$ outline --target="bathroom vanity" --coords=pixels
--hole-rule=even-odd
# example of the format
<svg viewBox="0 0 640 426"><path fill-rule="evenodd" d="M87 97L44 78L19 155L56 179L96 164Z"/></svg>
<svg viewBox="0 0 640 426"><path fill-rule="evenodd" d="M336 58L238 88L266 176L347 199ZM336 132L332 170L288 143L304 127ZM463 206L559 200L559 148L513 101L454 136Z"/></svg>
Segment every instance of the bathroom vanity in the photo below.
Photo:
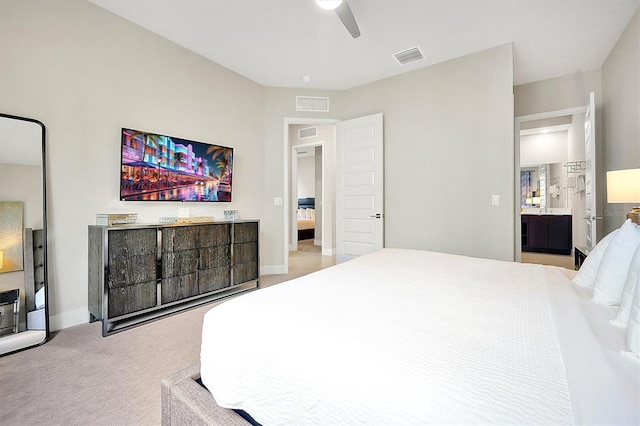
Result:
<svg viewBox="0 0 640 426"><path fill-rule="evenodd" d="M555 254L570 255L572 250L572 216L569 209L524 209L521 213L522 252L534 252Z"/></svg>

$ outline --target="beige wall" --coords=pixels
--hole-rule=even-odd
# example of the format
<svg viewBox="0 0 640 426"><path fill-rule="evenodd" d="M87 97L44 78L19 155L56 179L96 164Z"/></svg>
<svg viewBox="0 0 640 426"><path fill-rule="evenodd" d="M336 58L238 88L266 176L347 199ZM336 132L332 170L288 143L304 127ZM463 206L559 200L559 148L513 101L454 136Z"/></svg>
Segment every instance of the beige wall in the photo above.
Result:
<svg viewBox="0 0 640 426"><path fill-rule="evenodd" d="M602 67L603 111L603 124L605 136L605 145L603 155L605 171L627 169L640 167L640 8L631 20ZM604 230L605 234L619 227L623 222L627 212L634 206L630 204L605 204L604 213Z"/></svg>
<svg viewBox="0 0 640 426"><path fill-rule="evenodd" d="M4 164L0 163L0 201L15 201L24 203L24 213L23 220L25 228L42 229L43 223L42 200L43 193L42 178L42 167L22 164Z"/></svg>
<svg viewBox="0 0 640 426"><path fill-rule="evenodd" d="M385 158L385 246L402 247L434 250L481 257L510 260L514 259L514 183L512 46L508 44L347 91L345 119L380 112L384 112ZM500 206L491 206L492 194L500 195Z"/></svg>
<svg viewBox="0 0 640 426"><path fill-rule="evenodd" d="M8 0L0 4L0 50L2 57L0 72L0 111L38 119L47 127L48 142L49 259L51 323L53 330L87 322L87 225L95 223L96 212L138 212L139 222L157 222L159 216L177 216L179 207L189 207L191 215L221 216L228 204L122 202L118 200L120 127L128 127L235 147L233 208L239 209L241 218L262 217L265 167L263 147L264 127L264 88L259 85L130 23L84 0L30 1Z"/></svg>
<svg viewBox="0 0 640 426"><path fill-rule="evenodd" d="M314 153L313 155L298 158L297 183L297 194L296 198L310 197L315 199L315 163L316 165L315 156L315 148L310 148Z"/></svg>
<svg viewBox="0 0 640 426"><path fill-rule="evenodd" d="M516 117L552 111L557 111L587 105L588 101L588 95L591 91L596 93L596 101L597 107L601 106L602 99L601 80L601 70L592 70L546 80L520 85L514 87L514 112Z"/></svg>
<svg viewBox="0 0 640 426"><path fill-rule="evenodd" d="M283 261L281 241L284 224L282 206L273 206L273 197L283 196L278 182L285 182L278 172L285 167L282 149L284 117L294 117L347 119L383 112L385 129L385 245L389 247L421 248L491 258L510 260L514 259L513 136L512 49L510 44L341 92L267 88L265 127L266 158L271 185L265 188L265 222L269 221L268 244L274 249L265 263L274 267ZM295 113L295 95L330 96L330 113ZM501 196L501 206L490 206L493 193Z"/></svg>
<svg viewBox="0 0 640 426"><path fill-rule="evenodd" d="M340 91L313 90L280 88L265 88L265 100L264 135L265 151L263 160L266 164L264 179L266 183L263 196L264 210L261 224L262 252L261 264L265 266L262 271L273 273L285 273L289 245L285 235L289 236L290 217L286 206L290 206L292 196L289 189L289 178L287 171L290 167L290 149L286 144L289 123L314 123L318 120L339 120L343 118L344 93ZM295 110L295 96L318 96L330 98L330 112L299 112ZM326 210L333 210L332 196L324 200ZM274 205L274 198L283 198L283 205ZM329 187L333 187L332 176L326 176ZM325 152L325 161L331 161L329 152ZM331 163L327 167L334 167Z"/></svg>
<svg viewBox="0 0 640 426"><path fill-rule="evenodd" d="M567 132L564 131L531 135L522 135L520 138L520 166L523 167L545 164L567 162L568 152Z"/></svg>

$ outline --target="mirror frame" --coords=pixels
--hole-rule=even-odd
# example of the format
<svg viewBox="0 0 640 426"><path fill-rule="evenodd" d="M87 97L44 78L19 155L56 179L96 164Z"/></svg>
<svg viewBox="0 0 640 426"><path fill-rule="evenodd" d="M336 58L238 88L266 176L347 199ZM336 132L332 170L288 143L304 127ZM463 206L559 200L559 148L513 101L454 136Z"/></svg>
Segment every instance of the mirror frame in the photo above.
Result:
<svg viewBox="0 0 640 426"><path fill-rule="evenodd" d="M49 289L48 270L48 250L47 227L47 203L46 178L47 174L46 161L46 126L40 121L35 119L7 114L0 113L0 119L10 119L24 121L36 124L41 128L41 144L42 188L42 220L43 242L43 270L44 302L45 324L45 335L43 339L37 343L22 347L2 353L0 353L0 357L18 352L42 345L48 341L50 337L49 308L49 300L48 293ZM11 336L4 336L1 338L7 338Z"/></svg>

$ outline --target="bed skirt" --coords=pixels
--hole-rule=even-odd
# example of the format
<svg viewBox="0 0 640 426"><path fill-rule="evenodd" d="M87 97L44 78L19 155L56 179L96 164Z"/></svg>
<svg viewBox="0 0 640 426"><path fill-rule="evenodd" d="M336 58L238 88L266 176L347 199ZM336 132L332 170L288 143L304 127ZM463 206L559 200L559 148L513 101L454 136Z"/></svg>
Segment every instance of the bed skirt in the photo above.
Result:
<svg viewBox="0 0 640 426"><path fill-rule="evenodd" d="M298 232L298 240L300 241L304 240L313 239L315 238L315 229L299 229Z"/></svg>
<svg viewBox="0 0 640 426"><path fill-rule="evenodd" d="M200 364L198 363L170 375L161 381L161 406L162 414L161 421L164 426L185 424L196 425L221 425L244 426L250 425L250 423L233 410L219 407L210 392L199 383L200 375Z"/></svg>

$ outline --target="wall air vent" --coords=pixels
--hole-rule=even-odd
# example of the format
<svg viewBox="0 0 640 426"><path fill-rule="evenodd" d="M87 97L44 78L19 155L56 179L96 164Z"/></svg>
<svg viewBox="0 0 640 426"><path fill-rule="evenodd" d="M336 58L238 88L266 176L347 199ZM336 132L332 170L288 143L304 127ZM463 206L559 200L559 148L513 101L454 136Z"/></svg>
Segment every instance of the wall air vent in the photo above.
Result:
<svg viewBox="0 0 640 426"><path fill-rule="evenodd" d="M315 137L318 135L318 129L319 128L316 126L311 127L298 129L298 139L305 139Z"/></svg>
<svg viewBox="0 0 640 426"><path fill-rule="evenodd" d="M323 112L329 112L329 97L318 97L300 96L296 96L296 111Z"/></svg>
<svg viewBox="0 0 640 426"><path fill-rule="evenodd" d="M424 57L419 47L418 46L399 52L398 52L393 55L400 65L404 65L418 61L424 59Z"/></svg>

